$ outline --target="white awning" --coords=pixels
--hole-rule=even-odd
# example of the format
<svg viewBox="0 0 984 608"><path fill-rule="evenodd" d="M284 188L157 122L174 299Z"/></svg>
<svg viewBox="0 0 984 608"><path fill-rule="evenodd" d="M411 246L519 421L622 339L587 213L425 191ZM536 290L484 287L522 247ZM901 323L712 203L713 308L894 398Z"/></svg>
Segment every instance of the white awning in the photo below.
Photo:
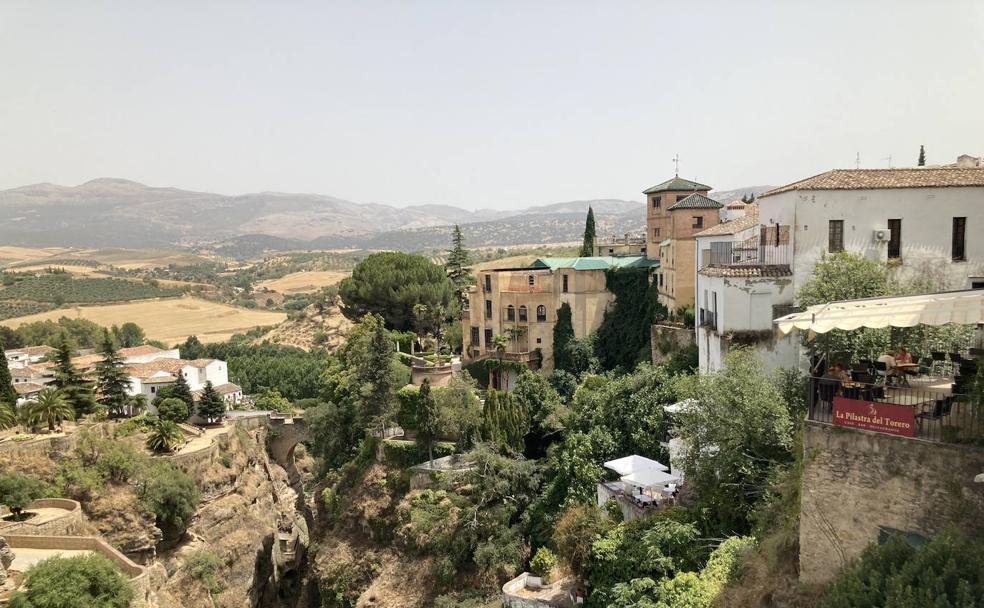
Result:
<svg viewBox="0 0 984 608"><path fill-rule="evenodd" d="M632 455L604 463L605 467L618 473L622 482L644 488L661 486L671 482L679 482L679 475L668 474L669 467L657 461L636 455Z"/></svg>
<svg viewBox="0 0 984 608"><path fill-rule="evenodd" d="M984 323L984 290L967 290L908 296L883 297L833 302L809 307L806 311L783 316L774 321L783 336L796 329L810 331L814 333L825 333L833 329L854 330L861 328L912 327L921 324L935 326L950 324L971 325Z"/></svg>

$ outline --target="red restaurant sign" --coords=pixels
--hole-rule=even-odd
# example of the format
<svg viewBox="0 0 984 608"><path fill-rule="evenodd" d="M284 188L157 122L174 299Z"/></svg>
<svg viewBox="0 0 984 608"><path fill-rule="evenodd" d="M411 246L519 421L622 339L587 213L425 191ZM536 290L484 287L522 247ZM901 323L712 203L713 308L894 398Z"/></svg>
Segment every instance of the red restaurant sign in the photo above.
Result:
<svg viewBox="0 0 984 608"><path fill-rule="evenodd" d="M915 436L914 407L908 406L835 397L833 401L833 423L842 426L910 437Z"/></svg>

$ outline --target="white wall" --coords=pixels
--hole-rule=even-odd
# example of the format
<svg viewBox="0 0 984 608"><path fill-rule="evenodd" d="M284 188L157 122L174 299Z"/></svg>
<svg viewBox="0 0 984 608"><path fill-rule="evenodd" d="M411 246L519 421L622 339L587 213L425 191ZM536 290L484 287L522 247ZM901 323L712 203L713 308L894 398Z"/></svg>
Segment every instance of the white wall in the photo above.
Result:
<svg viewBox="0 0 984 608"><path fill-rule="evenodd" d="M871 260L887 260L887 242L876 243L871 236L876 228L887 228L888 219L901 219L901 264L896 275L903 282L920 276L939 280L946 289L964 289L970 286L970 277L984 275L984 187L954 187L949 188L904 188L875 190L792 191L759 199L760 221L766 225L776 223L793 225L794 269L794 285L798 288L809 276L816 261L828 247L828 220L844 220L844 250L860 253ZM966 262L951 262L952 217L966 217Z"/></svg>

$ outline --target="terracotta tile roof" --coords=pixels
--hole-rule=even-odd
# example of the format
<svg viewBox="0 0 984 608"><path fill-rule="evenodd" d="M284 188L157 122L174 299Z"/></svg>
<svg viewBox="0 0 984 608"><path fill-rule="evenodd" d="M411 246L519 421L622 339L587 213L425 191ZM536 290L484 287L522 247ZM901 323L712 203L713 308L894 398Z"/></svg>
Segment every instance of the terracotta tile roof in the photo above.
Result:
<svg viewBox="0 0 984 608"><path fill-rule="evenodd" d="M123 348L119 349L119 354L123 357L138 356L164 352L162 349L149 345L142 345L137 347Z"/></svg>
<svg viewBox="0 0 984 608"><path fill-rule="evenodd" d="M10 368L10 374L12 378L33 378L37 373L29 368Z"/></svg>
<svg viewBox="0 0 984 608"><path fill-rule="evenodd" d="M85 355L72 358L72 363L81 368L91 367L103 359L103 356L98 354L91 354L89 355Z"/></svg>
<svg viewBox="0 0 984 608"><path fill-rule="evenodd" d="M240 386L233 383L225 383L214 387L217 392L224 395L226 394L243 391Z"/></svg>
<svg viewBox="0 0 984 608"><path fill-rule="evenodd" d="M749 205L744 216L718 224L694 235L696 237L724 235L735 234L753 227L759 224L758 205Z"/></svg>
<svg viewBox="0 0 984 608"><path fill-rule="evenodd" d="M139 378L148 378L159 372L167 372L173 374L188 366L201 368L216 360L213 359L203 359L189 360L165 358L160 358L144 363L136 363L125 366L127 371L130 375Z"/></svg>
<svg viewBox="0 0 984 608"><path fill-rule="evenodd" d="M15 391L20 395L30 394L45 389L44 385L30 382L20 383L14 384Z"/></svg>
<svg viewBox="0 0 984 608"><path fill-rule="evenodd" d="M743 266L739 265L719 267L709 267L699 270L700 274L707 276L718 277L745 277L749 278L762 277L788 277L793 275L789 265L783 264L781 265L755 265Z"/></svg>
<svg viewBox="0 0 984 608"><path fill-rule="evenodd" d="M984 187L984 167L967 168L961 167L918 167L916 168L881 169L838 169L825 172L772 190L760 195L760 198L795 190L832 190L918 188L963 187Z"/></svg>
<svg viewBox="0 0 984 608"><path fill-rule="evenodd" d="M709 209L719 209L723 207L723 204L699 193L695 193L675 203L667 208L668 211L680 209L706 208Z"/></svg>
<svg viewBox="0 0 984 608"><path fill-rule="evenodd" d="M33 346L6 350L7 353L21 353L33 356L34 355L42 355L56 351L56 349L49 346L44 345L40 346Z"/></svg>

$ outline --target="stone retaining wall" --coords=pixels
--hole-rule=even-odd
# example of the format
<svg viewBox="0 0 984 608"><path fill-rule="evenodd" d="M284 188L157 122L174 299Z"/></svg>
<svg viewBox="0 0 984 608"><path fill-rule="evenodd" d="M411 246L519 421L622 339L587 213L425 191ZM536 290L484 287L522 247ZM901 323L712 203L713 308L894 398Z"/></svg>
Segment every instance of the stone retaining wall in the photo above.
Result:
<svg viewBox="0 0 984 608"><path fill-rule="evenodd" d="M45 437L24 441L8 440L0 443L0 454L19 458L30 457L46 457L55 452L68 453L75 445L77 432L68 435L49 437Z"/></svg>
<svg viewBox="0 0 984 608"><path fill-rule="evenodd" d="M651 328L651 349L652 361L657 364L667 362L674 353L682 351L696 344L696 336L695 329L669 325L653 324Z"/></svg>
<svg viewBox="0 0 984 608"><path fill-rule="evenodd" d="M9 534L20 535L72 536L85 533L87 529L86 520L80 504L73 500L57 498L34 500L26 510L30 512L32 508L52 508L64 510L64 515L42 523L34 523L29 519L22 522L0 522L0 535L5 536Z"/></svg>
<svg viewBox="0 0 984 608"><path fill-rule="evenodd" d="M974 477L984 471L984 449L970 446L938 443L806 421L804 432L804 451L800 527L800 581L811 584L828 582L861 553L866 546L895 531L932 537L951 524L969 536L984 534L984 484L974 483Z"/></svg>
<svg viewBox="0 0 984 608"><path fill-rule="evenodd" d="M149 578L145 568L136 564L99 537L77 536L47 536L13 535L3 534L14 553L19 548L42 549L55 551L60 550L86 550L102 554L117 564L123 573L129 578L135 593L135 598L131 604L131 608L143 608L149 605Z"/></svg>

